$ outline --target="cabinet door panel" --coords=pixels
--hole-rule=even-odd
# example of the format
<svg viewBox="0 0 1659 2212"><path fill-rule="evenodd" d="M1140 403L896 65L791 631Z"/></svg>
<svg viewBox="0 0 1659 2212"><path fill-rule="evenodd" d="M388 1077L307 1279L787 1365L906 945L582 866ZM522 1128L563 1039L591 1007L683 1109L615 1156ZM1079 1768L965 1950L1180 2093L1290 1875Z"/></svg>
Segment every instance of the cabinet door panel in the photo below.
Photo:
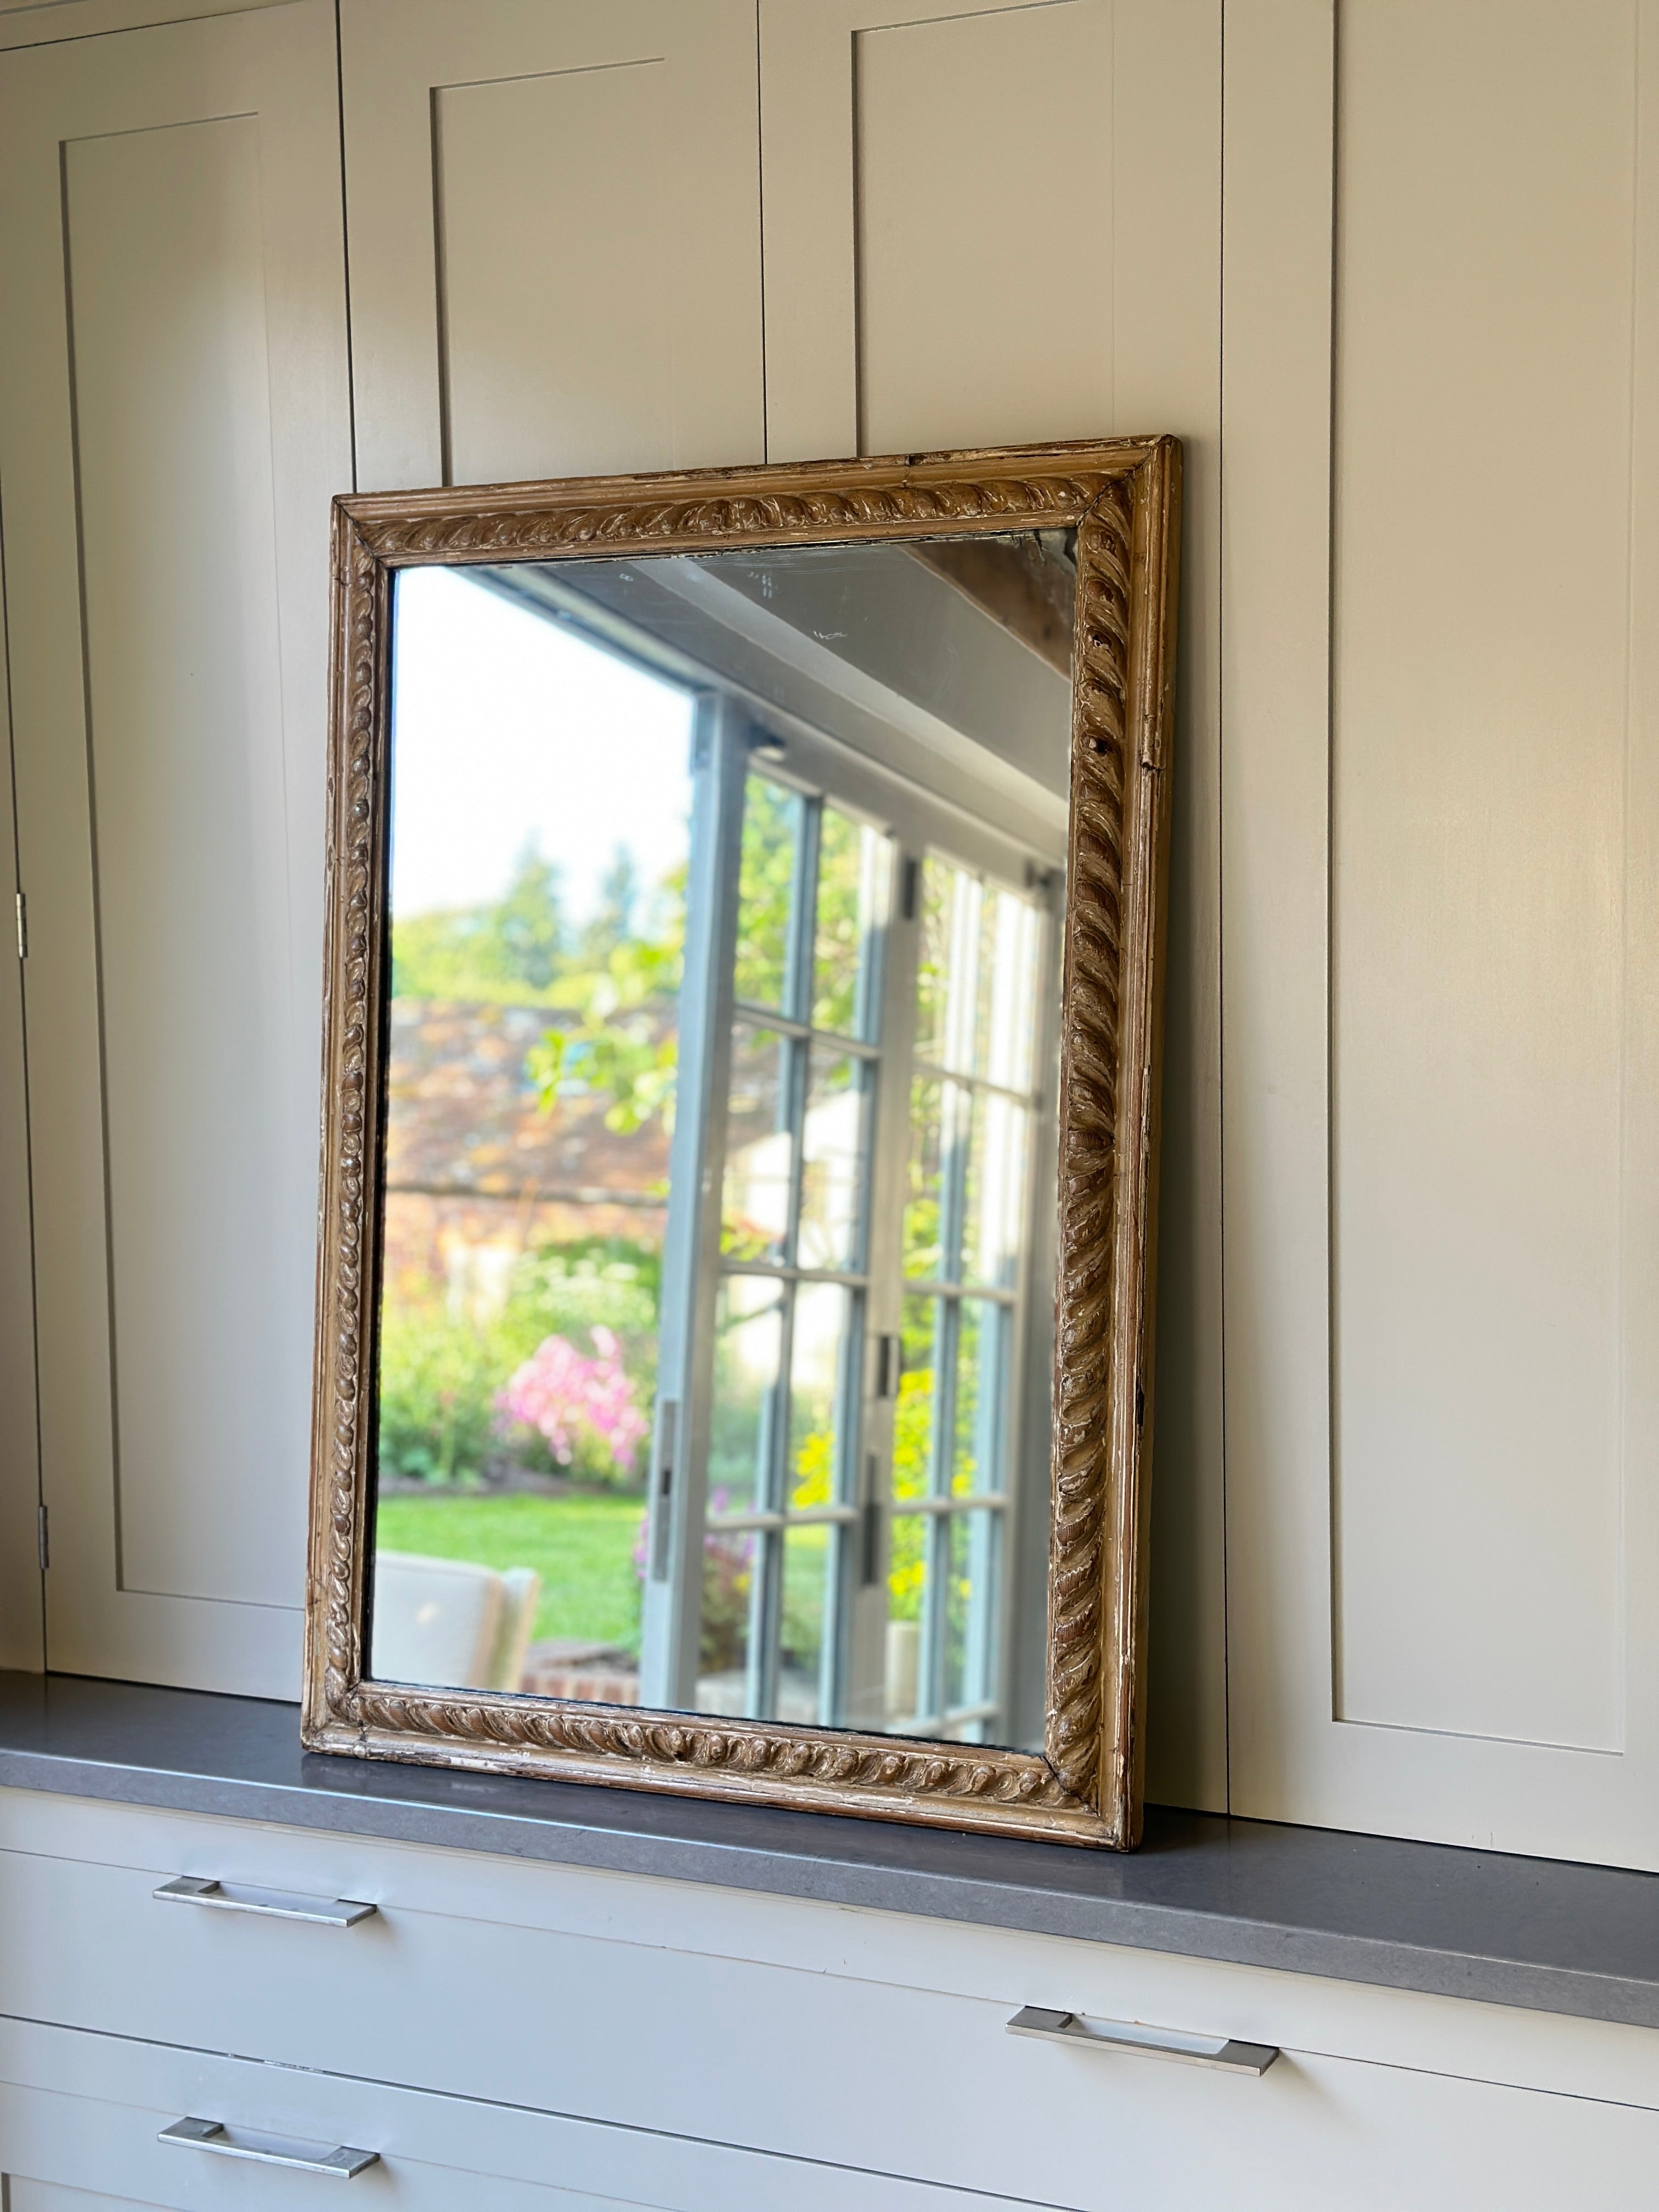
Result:
<svg viewBox="0 0 1659 2212"><path fill-rule="evenodd" d="M871 26L852 38L857 171L860 442L866 452L1061 437L1114 419L1113 142L1109 110L1114 78L1110 4L1074 4ZM995 310L987 282L1017 286L1026 303L1066 301L1064 318ZM1058 143L1069 149L1066 174L1033 190ZM985 117L994 96L1000 119L994 134L963 128L963 114ZM1091 282L1073 285L1071 267L1079 246L1095 261ZM1043 202L1059 201L1046 220L1037 219ZM935 97L941 81L953 87L950 100Z"/></svg>
<svg viewBox="0 0 1659 2212"><path fill-rule="evenodd" d="M758 461L763 453L755 21L746 0L620 0L600 9L567 0L345 0L342 27L359 485L365 489Z"/></svg>
<svg viewBox="0 0 1659 2212"><path fill-rule="evenodd" d="M1659 30L1650 0L1595 8L1353 0L1334 39L1328 9L1245 7L1229 35L1227 876L1227 1267L1233 1810L1653 1867L1659 1785L1659 1494L1656 896L1659 765L1653 698L1659 410L1645 331L1659 305L1659 88L1640 58Z"/></svg>
<svg viewBox="0 0 1659 2212"><path fill-rule="evenodd" d="M6 295L0 462L4 473L21 870L32 923L27 986L44 1494L51 1516L47 1652L54 1667L275 1695L296 1687L307 1473L322 872L327 501L349 473L332 14L324 0L297 4L6 55L0 67L0 250Z"/></svg>
<svg viewBox="0 0 1659 2212"><path fill-rule="evenodd" d="M1162 1152L1148 1790L1166 1802L1224 1808L1226 1784L1221 1461L1218 754L1221 9L1212 0L760 0L769 458L774 460L1118 433L1174 432L1184 441L1183 540ZM1018 1618L1035 1638L1042 1636L1045 1485L1030 1482Z"/></svg>

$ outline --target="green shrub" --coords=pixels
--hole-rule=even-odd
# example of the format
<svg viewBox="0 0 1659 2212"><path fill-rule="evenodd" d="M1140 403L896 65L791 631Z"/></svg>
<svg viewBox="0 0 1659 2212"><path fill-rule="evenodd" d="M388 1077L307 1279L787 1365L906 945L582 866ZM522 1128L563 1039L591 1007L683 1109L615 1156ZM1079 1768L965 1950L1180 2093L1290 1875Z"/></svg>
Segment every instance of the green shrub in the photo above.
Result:
<svg viewBox="0 0 1659 2212"><path fill-rule="evenodd" d="M495 1393L509 1371L489 1335L435 1305L390 1307L383 1316L380 1334L378 1453L382 1471L392 1475L447 1483L477 1477L494 1445Z"/></svg>
<svg viewBox="0 0 1659 2212"><path fill-rule="evenodd" d="M531 1428L503 1428L496 1401L512 1376L551 1334L586 1348L595 1325L614 1332L638 1407L648 1416L655 1394L659 1258L648 1246L628 1239L592 1237L527 1254L517 1267L506 1307L483 1324L453 1312L442 1299L387 1304L381 1322L379 1405L380 1466L387 1475L440 1483L476 1483L491 1461L507 1457L533 1471L566 1473L579 1480L617 1485L619 1470L606 1453L584 1451L568 1468L556 1468L544 1440Z"/></svg>

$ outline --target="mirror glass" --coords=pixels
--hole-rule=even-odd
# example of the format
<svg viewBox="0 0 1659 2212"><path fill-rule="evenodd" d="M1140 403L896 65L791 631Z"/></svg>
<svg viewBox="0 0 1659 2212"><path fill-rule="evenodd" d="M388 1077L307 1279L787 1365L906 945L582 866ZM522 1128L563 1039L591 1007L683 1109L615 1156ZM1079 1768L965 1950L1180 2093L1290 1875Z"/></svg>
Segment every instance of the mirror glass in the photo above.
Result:
<svg viewBox="0 0 1659 2212"><path fill-rule="evenodd" d="M911 543L399 571L394 583L386 1146L369 1672L376 1678L1033 1747L1042 1741L1050 1454L1055 1100L1075 568L1068 532Z"/></svg>

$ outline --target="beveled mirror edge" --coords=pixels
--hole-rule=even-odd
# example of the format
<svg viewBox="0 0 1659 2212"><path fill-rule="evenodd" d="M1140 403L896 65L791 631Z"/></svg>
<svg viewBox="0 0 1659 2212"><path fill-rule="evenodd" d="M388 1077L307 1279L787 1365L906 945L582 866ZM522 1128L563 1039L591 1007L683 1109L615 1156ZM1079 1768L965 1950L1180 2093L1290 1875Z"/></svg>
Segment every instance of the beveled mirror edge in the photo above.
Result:
<svg viewBox="0 0 1659 2212"><path fill-rule="evenodd" d="M1125 1849L1139 1839L1146 1686L1146 1470L1150 1455L1158 1107L1181 468L1178 441L1160 437L343 497L333 511L321 1186L311 1504L301 1735L307 1749L734 1799ZM362 1669L367 1522L373 1490L368 1396L377 1328L376 1174L383 1118L382 981L392 578L398 567L914 538L1068 526L1079 528L1067 902L1064 925L1059 1264L1056 1291L1054 1499L1050 1539L1048 1723L1044 1753L364 1680Z"/></svg>

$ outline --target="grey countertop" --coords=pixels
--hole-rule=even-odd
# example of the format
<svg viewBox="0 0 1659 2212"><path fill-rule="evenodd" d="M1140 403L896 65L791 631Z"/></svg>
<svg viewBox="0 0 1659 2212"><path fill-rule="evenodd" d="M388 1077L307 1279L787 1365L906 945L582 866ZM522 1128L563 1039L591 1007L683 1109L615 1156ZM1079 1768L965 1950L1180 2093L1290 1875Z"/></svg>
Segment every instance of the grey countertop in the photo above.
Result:
<svg viewBox="0 0 1659 2212"><path fill-rule="evenodd" d="M652 1875L1131 1946L1659 2027L1659 1875L1157 1808L1148 1811L1143 1849L1127 1856L864 1820L535 1780L497 1778L303 1753L295 1705L185 1691L0 1670L0 1784Z"/></svg>

